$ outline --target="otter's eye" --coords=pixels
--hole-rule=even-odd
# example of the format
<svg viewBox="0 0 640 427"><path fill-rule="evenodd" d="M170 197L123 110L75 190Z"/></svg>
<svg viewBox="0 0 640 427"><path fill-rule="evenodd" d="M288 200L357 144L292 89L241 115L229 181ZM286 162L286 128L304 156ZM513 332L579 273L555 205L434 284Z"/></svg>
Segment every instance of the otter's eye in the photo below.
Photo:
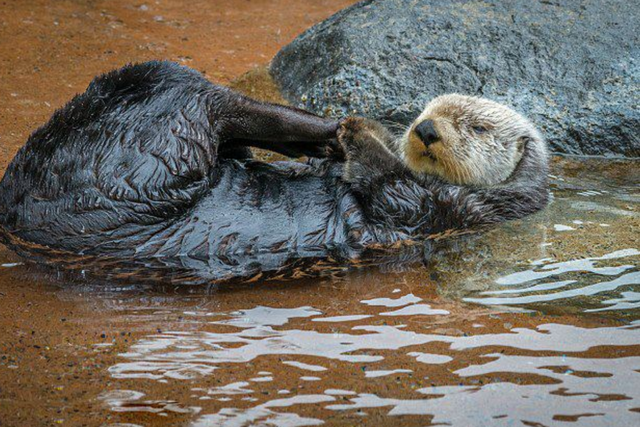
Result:
<svg viewBox="0 0 640 427"><path fill-rule="evenodd" d="M476 133L479 134L483 134L487 132L489 130L485 127L480 125L474 125L476 126L472 126L472 130Z"/></svg>

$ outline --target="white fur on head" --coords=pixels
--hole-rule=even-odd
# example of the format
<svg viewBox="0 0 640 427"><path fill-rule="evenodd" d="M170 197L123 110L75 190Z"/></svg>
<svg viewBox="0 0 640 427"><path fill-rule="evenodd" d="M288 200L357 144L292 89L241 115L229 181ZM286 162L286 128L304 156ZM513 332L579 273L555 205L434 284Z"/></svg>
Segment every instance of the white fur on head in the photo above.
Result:
<svg viewBox="0 0 640 427"><path fill-rule="evenodd" d="M543 138L530 121L508 107L487 99L456 94L451 94L438 97L431 101L399 141L399 146L403 159L410 168L417 172L437 175L452 183L490 187L504 182L510 177L527 150L534 156L538 156L540 163L546 165L547 159L546 145ZM421 141L415 130L416 126L426 120L432 120L439 138L436 142L426 145Z"/></svg>

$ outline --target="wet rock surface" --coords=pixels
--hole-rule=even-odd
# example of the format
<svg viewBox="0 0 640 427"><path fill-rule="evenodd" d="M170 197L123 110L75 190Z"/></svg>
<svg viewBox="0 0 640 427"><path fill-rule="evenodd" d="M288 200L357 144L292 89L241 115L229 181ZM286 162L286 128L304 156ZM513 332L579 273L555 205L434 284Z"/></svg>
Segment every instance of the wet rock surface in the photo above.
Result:
<svg viewBox="0 0 640 427"><path fill-rule="evenodd" d="M511 2L466 0L394 1L373 0L360 2L310 29L280 51L272 62L271 71L290 102L317 112L334 115L355 114L409 124L430 99L443 93L454 92L488 97L513 106L530 117L543 129L554 151L571 154L640 156L640 118L638 84L640 79L638 22L640 13L639 2L625 0L515 1Z"/></svg>

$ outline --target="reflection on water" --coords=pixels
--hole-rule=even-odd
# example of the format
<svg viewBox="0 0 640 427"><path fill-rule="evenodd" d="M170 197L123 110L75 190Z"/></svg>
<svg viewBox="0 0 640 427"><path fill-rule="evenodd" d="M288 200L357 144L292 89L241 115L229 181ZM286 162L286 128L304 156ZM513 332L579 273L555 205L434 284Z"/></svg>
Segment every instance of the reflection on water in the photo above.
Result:
<svg viewBox="0 0 640 427"><path fill-rule="evenodd" d="M340 278L233 286L158 286L82 281L50 291L46 310L28 312L28 317L47 313L50 319L65 318L92 332L85 349L76 345L72 350L92 363L88 367L106 378L84 384L87 400L98 406L99 417L108 426L190 425L194 426L431 425L556 425L562 422L596 425L636 426L640 421L640 257L637 177L620 175L625 169L595 165L590 173L574 177L573 163L562 163L553 181L554 201L544 213L465 239L408 270L354 269ZM13 258L0 257L0 287L28 277L32 269ZM71 338L65 335L56 351L67 356ZM1 367L27 365L16 358L9 362L0 361ZM75 398L67 388L57 391L66 398ZM26 286L24 292L39 292L39 286ZM61 302L74 309L57 309Z"/></svg>
<svg viewBox="0 0 640 427"><path fill-rule="evenodd" d="M509 286L508 289L481 292L485 295L501 295L497 297L466 298L467 301L491 305L511 305L544 302L576 297L586 297L604 293L635 285L640 285L640 271L637 271L637 263L640 252L635 249L626 249L617 251L598 257L552 263L545 260L532 263L536 269L527 270L498 278L495 282L498 285ZM632 308L624 298L635 298L635 292L622 292L622 298L612 301L608 299L607 304L615 304L608 307L593 309L586 311L601 311L612 310L622 307L628 309ZM631 258L636 264L628 264L617 266L609 266L595 267L597 261L616 260L623 258ZM571 273L580 273L580 280L562 280L546 282L545 278L561 278L572 277ZM615 279L602 281L598 276L615 276ZM525 286L514 289L513 286Z"/></svg>
<svg viewBox="0 0 640 427"><path fill-rule="evenodd" d="M266 424L303 426L320 424L323 420L298 416L295 412L280 412L285 408L314 405L333 411L355 411L382 407L387 415L429 415L433 423L452 425L469 425L479 414L510 424L515 419L548 425L565 417L590 417L584 423L598 425L634 425L639 415L631 409L638 408L640 400L640 321L616 327L585 328L566 324L543 324L533 328L511 328L502 333L464 334L420 333L405 325L381 325L377 322L329 331L315 331L311 322L288 324L289 320L318 316L319 312L304 308L272 311L279 328L273 328L274 321L245 310L230 313L231 319L222 321L210 319L205 312L198 319L207 324L231 324L238 328L227 332L170 332L151 336L132 346L130 352L121 355L125 360L109 368L114 378L193 379L208 382L204 377L216 374L215 369L232 370L235 382L218 387L193 389L199 398L224 395L235 405L195 419L194 425L202 426ZM275 372L268 381L304 380L307 371L328 375L316 377L321 383L316 394L300 394L292 398L265 399L249 363L260 357L274 356ZM379 394L358 392L368 378L391 377L418 385L444 375L451 377L447 382L413 389L411 397L397 398L383 386ZM257 405L237 409L237 395L256 396ZM591 357L585 353L595 348L606 348L605 357ZM348 379L330 374L335 369L350 371ZM338 400L335 389L324 390L328 385L346 387ZM393 362L386 363L385 350L393 350ZM415 369L388 369L392 366L411 366ZM297 358L313 360L314 364L300 362ZM419 375L408 377L400 376L414 372ZM433 353L409 351L416 348ZM336 362L347 362L338 369ZM405 295L409 307L414 303ZM628 356L628 347L636 356ZM299 368L294 372L285 366Z"/></svg>
<svg viewBox="0 0 640 427"><path fill-rule="evenodd" d="M348 362L344 368L359 376L337 384L335 376L317 377L323 385L352 387L338 403L334 392L298 395L294 398L267 400L244 409L228 408L198 418L194 425L246 425L257 422L279 425L317 425L322 420L302 417L294 413L273 412L273 408L315 404L332 411L352 411L384 407L387 415L430 415L433 423L466 425L477 416L479 407L484 416L511 422L515 419L547 424L564 417L581 417L589 414L597 425L632 425L639 415L629 410L640 401L640 355L615 358L579 357L593 348L610 348L614 354L628 346L637 353L640 342L640 322L614 327L586 328L562 324L543 324L533 328L512 328L502 333L469 334L455 335L419 332L405 325L381 325L376 322L330 331L317 331L307 317L321 315L318 310L303 307L286 310L272 310L275 319L255 314L253 310L231 312L228 320L211 319L206 312L197 316L204 324L232 324L236 329L226 332L169 332L151 336L133 345L128 353L120 355L126 360L109 369L114 378L191 379L215 375L215 369L233 370L236 382L217 387L196 389L198 396L224 396L248 395L263 396L248 364L258 358L276 355L283 366L276 367L270 381L283 380L277 376L305 378L305 370L320 373L336 369L336 362ZM412 373L418 367L419 375L428 381L438 369L453 377L448 384L416 388L412 397L402 399L357 391L364 379L390 376L405 381L400 375ZM411 366L415 369L388 369L384 350L393 350L393 366ZM290 325L288 321L302 318L306 322ZM315 361L313 365L295 359L301 357ZM405 295L407 307L417 304ZM415 377L405 379L418 384L422 381ZM431 353L409 351L418 348ZM463 380L473 385L457 385ZM508 395L509 405L505 405L504 397ZM294 372L285 366L299 368Z"/></svg>
<svg viewBox="0 0 640 427"><path fill-rule="evenodd" d="M491 232L474 243L476 252L467 254L454 262L440 265L449 281L442 293L471 303L515 309L534 309L549 312L604 313L622 315L631 319L637 317L638 299L633 289L640 283L640 211L640 176L635 172L637 165L633 162L627 175L624 167L614 167L596 163L591 173L578 170L573 162L561 161L556 167L564 166L563 176L554 176L552 181L553 201L546 211L522 222L510 224Z"/></svg>
<svg viewBox="0 0 640 427"><path fill-rule="evenodd" d="M201 408L197 407L190 407L186 408L181 406L175 401L147 400L142 399L145 395L144 393L128 390L114 390L116 391L107 392L98 397L102 400L115 412L138 412L161 413L172 412L180 414L197 414Z"/></svg>

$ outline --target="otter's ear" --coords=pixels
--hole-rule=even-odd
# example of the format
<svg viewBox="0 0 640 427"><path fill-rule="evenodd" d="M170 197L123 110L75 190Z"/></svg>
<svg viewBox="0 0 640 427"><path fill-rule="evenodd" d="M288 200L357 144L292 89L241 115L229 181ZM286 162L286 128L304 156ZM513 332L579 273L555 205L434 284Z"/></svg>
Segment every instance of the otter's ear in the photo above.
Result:
<svg viewBox="0 0 640 427"><path fill-rule="evenodd" d="M532 139L528 136L521 136L523 137L519 137L516 143L516 147L518 152L520 153L524 152L524 150L526 146L531 140Z"/></svg>

